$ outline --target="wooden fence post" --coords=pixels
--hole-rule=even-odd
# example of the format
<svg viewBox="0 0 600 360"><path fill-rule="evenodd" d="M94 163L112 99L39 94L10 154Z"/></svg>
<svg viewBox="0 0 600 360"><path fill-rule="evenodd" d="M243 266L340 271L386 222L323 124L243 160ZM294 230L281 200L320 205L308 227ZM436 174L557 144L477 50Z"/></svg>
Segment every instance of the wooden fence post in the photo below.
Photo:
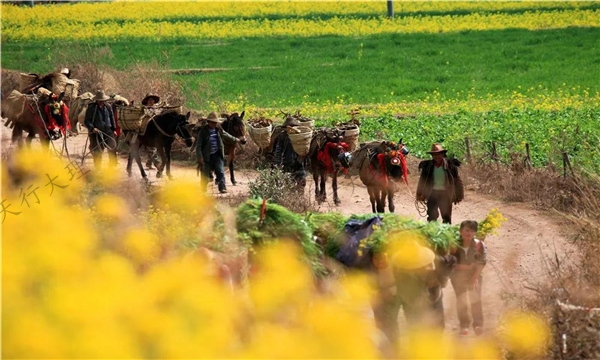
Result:
<svg viewBox="0 0 600 360"><path fill-rule="evenodd" d="M563 163L564 172L563 175L565 179L567 176L567 168L568 168L573 178L574 181L575 179L575 174L570 163L569 156L568 158L568 154L566 151L562 151Z"/></svg>
<svg viewBox="0 0 600 360"><path fill-rule="evenodd" d="M530 148L528 143L525 144L526 148L526 151L525 166L527 169L531 170L533 167L531 160L530 153Z"/></svg>
<svg viewBox="0 0 600 360"><path fill-rule="evenodd" d="M465 137L465 141L466 151L467 162L470 164L472 164L472 159L471 155L470 144L469 139Z"/></svg>

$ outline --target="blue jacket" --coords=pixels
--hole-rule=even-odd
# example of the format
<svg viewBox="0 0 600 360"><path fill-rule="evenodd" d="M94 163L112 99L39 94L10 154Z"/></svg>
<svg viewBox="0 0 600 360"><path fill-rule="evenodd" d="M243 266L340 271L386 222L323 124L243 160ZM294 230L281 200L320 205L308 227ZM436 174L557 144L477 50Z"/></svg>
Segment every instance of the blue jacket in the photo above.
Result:
<svg viewBox="0 0 600 360"><path fill-rule="evenodd" d="M112 134L116 129L116 125L113 112L111 106L105 103L105 105L101 109L96 102L94 102L89 104L86 112L84 125L88 128L90 134L95 127L104 132Z"/></svg>

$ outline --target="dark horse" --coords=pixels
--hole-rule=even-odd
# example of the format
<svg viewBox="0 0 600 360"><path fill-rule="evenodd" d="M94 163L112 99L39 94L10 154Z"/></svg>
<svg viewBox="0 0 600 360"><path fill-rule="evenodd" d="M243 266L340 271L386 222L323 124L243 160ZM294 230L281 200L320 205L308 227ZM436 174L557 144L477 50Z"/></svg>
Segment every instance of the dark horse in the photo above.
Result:
<svg viewBox="0 0 600 360"><path fill-rule="evenodd" d="M337 189L337 176L339 171L348 167L348 164L340 162L340 155L344 156L349 148L348 144L343 141L344 132L336 129L330 130L324 129L320 129L313 135L308 154L315 184L315 198L320 203L326 200L326 182L328 175L332 175L332 181L333 197L335 205L339 205L341 202L338 196Z"/></svg>
<svg viewBox="0 0 600 360"><path fill-rule="evenodd" d="M137 139L134 141L129 140L130 150L127 166L127 172L130 177L131 175L132 159L135 159L143 178L147 177L140 158L139 149L141 145L157 148L159 154L161 158L161 163L157 168L157 178L161 177L166 164L166 172L168 177L172 178L170 171L171 153L171 147L176 135L184 139L186 146L191 147L193 143L193 138L188 126L192 126L188 122L190 115L189 111L185 116L174 111L169 111L156 116L148 123L145 133L142 135L137 135Z"/></svg>
<svg viewBox="0 0 600 360"><path fill-rule="evenodd" d="M401 141L397 144L392 142L384 141L377 141L364 144L353 153L353 164L359 171L359 176L361 180L366 187L369 195L373 213L381 213L385 212L386 196L389 202L389 211L394 213L395 207L393 200L398 185L403 178L408 185L408 170L406 166L405 156L409 151Z"/></svg>
<svg viewBox="0 0 600 360"><path fill-rule="evenodd" d="M230 114L221 114L225 119L221 125L224 131L239 139L244 143L246 142L246 130L243 118L245 114L245 110L241 112L243 113L239 114L237 112ZM228 157L227 162L229 168L231 184L236 185L237 183L234 174L234 166L235 154L238 147L237 144L224 143L224 151L226 156Z"/></svg>

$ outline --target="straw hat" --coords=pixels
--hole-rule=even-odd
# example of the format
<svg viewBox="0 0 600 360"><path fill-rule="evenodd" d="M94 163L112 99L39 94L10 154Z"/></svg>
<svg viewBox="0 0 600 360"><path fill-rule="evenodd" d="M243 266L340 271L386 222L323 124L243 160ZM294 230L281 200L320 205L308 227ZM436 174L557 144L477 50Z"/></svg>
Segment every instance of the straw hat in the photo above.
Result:
<svg viewBox="0 0 600 360"><path fill-rule="evenodd" d="M106 95L104 91L102 90L98 90L96 93L95 98L94 96L94 101L106 101L110 99L110 97Z"/></svg>
<svg viewBox="0 0 600 360"><path fill-rule="evenodd" d="M408 240L402 240L399 244L395 244L394 249L394 253L391 258L391 262L394 267L401 270L413 270L425 267L433 262L435 258L434 252L430 249L420 244L416 241Z"/></svg>
<svg viewBox="0 0 600 360"><path fill-rule="evenodd" d="M158 103L160 101L160 97L157 94L149 93L145 95L145 96L141 102L142 105L146 106L149 99L153 99L155 103Z"/></svg>
<svg viewBox="0 0 600 360"><path fill-rule="evenodd" d="M206 119L208 121L212 122L219 123L225 120L224 118L219 117L217 113L215 112L211 112Z"/></svg>
<svg viewBox="0 0 600 360"><path fill-rule="evenodd" d="M444 154L448 151L442 147L441 144L437 143L434 143L432 146L431 150L427 153L431 154L440 153L444 153Z"/></svg>

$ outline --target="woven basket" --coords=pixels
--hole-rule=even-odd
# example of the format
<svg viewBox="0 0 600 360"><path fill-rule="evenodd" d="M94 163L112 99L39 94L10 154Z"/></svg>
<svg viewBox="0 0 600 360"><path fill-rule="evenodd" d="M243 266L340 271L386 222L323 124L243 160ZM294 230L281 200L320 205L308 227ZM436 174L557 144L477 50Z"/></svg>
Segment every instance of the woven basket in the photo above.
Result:
<svg viewBox="0 0 600 360"><path fill-rule="evenodd" d="M360 130L357 126L354 126L350 127L340 127L339 129L340 131L344 131L344 140L349 146L349 151L355 151L358 146L358 140L360 132Z"/></svg>
<svg viewBox="0 0 600 360"><path fill-rule="evenodd" d="M301 125L299 126L311 127L309 128L314 129L315 122L314 120L301 118L302 119L298 119Z"/></svg>
<svg viewBox="0 0 600 360"><path fill-rule="evenodd" d="M305 126L298 126L294 127L288 127L287 131L292 144L293 149L298 155L302 156L306 156L309 152L311 140L312 140L313 130L311 127Z"/></svg>
<svg viewBox="0 0 600 360"><path fill-rule="evenodd" d="M139 130L141 127L143 119L145 115L143 108L133 107L118 107L118 121L119 125L122 130Z"/></svg>
<svg viewBox="0 0 600 360"><path fill-rule="evenodd" d="M268 125L267 127L257 128L248 125L248 131L250 136L255 143L262 149L268 148L270 145L272 129L272 125Z"/></svg>

